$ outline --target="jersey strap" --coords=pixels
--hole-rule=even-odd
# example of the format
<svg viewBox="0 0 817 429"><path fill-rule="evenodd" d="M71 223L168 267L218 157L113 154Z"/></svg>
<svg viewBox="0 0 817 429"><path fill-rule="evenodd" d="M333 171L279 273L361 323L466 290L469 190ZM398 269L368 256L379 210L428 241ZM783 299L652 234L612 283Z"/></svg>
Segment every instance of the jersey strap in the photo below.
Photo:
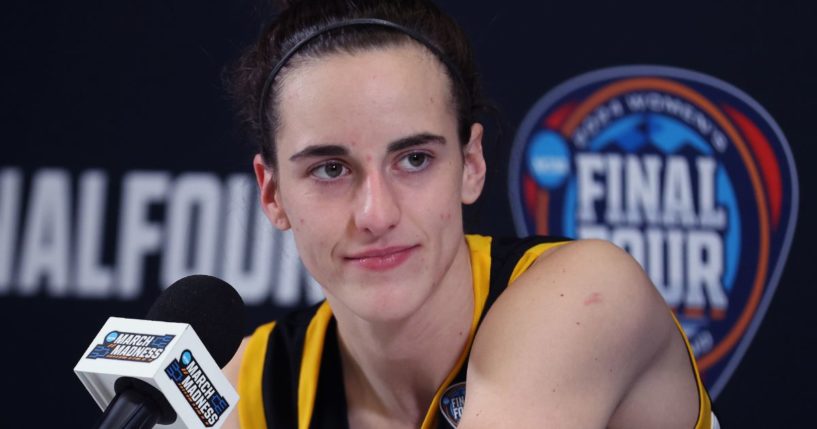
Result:
<svg viewBox="0 0 817 429"><path fill-rule="evenodd" d="M334 321L327 303L323 302L309 308L292 313L277 322L259 326L250 338L242 362L238 391L242 398L238 405L242 428L273 429L342 428L346 420L346 414L339 355ZM332 381L318 385L319 375ZM313 418L313 410L318 406L322 411ZM341 402L336 396L340 392Z"/></svg>
<svg viewBox="0 0 817 429"><path fill-rule="evenodd" d="M520 275L543 253L549 249L567 242L567 239L559 237L530 237L522 239L514 238L503 239L476 235L467 235L466 239L470 250L474 296L474 315L468 341L460 357L436 393L422 425L421 429L430 429L446 424L439 405L442 396L449 386L465 382L467 369L466 365L474 338L481 322L494 302L510 283Z"/></svg>

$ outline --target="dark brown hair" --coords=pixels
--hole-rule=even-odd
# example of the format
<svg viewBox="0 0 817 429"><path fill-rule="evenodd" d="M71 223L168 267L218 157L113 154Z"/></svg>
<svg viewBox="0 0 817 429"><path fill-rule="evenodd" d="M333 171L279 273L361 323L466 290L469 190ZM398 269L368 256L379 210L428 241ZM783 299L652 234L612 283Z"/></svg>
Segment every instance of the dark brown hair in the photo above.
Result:
<svg viewBox="0 0 817 429"><path fill-rule="evenodd" d="M272 83L265 105L264 118L259 118L262 90L270 72L295 45L323 28L353 19L370 18L389 21L420 35L431 44L445 59L441 59L449 76L458 124L458 134L463 145L469 138L471 125L475 122L477 113L485 107L482 101L471 49L464 33L458 25L428 0L300 0L286 2L284 9L265 30L257 42L246 50L228 74L228 88L237 107L239 118L258 145L258 149L268 166L276 167L275 135L278 129L277 95L280 90L281 77L290 69L298 66L298 60L306 58L314 59L332 53L353 53L371 49L398 45L413 40L405 32L380 26L345 26L324 32L302 46L284 64ZM263 125L260 120L268 121Z"/></svg>

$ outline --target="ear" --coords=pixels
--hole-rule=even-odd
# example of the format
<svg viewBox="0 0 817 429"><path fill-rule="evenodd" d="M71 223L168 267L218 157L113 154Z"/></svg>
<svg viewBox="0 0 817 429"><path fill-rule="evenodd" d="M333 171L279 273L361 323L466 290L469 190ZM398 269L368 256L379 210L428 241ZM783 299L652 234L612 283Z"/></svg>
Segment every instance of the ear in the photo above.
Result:
<svg viewBox="0 0 817 429"><path fill-rule="evenodd" d="M287 230L291 226L281 203L280 193L274 171L267 166L260 154L256 154L253 161L253 167L259 188L260 200L264 212L273 225L280 230Z"/></svg>
<svg viewBox="0 0 817 429"><path fill-rule="evenodd" d="M471 204L477 200L481 193L484 185L486 173L486 165L482 147L483 129L482 125L478 123L474 123L471 128L471 133L469 141L463 149L463 158L464 162L461 197L464 204Z"/></svg>

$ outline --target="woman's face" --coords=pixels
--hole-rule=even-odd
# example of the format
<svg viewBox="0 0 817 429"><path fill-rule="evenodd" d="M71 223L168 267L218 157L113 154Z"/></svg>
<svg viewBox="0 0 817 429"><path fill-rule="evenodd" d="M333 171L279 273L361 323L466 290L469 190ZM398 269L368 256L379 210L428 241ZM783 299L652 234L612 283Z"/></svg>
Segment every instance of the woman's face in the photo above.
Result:
<svg viewBox="0 0 817 429"><path fill-rule="evenodd" d="M280 127L276 137L278 162L274 173L256 156L255 168L261 188L263 208L275 226L282 229L292 228L301 259L322 287L336 313L341 305L365 320L398 320L414 313L446 278L454 257L464 244L460 204L473 202L481 192L485 171L481 145L482 127L473 125L470 141L464 148L458 140L457 125L448 78L441 63L421 46L409 42L401 46L370 50L353 54L339 53L305 61L286 74L278 98Z"/></svg>

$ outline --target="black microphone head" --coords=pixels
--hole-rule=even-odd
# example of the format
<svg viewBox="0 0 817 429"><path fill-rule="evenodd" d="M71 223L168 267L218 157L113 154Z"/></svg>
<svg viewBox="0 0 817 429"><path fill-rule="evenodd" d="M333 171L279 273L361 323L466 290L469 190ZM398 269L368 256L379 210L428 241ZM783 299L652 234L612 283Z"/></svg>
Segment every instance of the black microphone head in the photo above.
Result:
<svg viewBox="0 0 817 429"><path fill-rule="evenodd" d="M235 289L223 280L208 275L191 275L178 280L166 289L153 304L147 314L148 320L185 323L190 324L218 365L223 368L235 354L243 338L245 313L243 301Z"/></svg>

